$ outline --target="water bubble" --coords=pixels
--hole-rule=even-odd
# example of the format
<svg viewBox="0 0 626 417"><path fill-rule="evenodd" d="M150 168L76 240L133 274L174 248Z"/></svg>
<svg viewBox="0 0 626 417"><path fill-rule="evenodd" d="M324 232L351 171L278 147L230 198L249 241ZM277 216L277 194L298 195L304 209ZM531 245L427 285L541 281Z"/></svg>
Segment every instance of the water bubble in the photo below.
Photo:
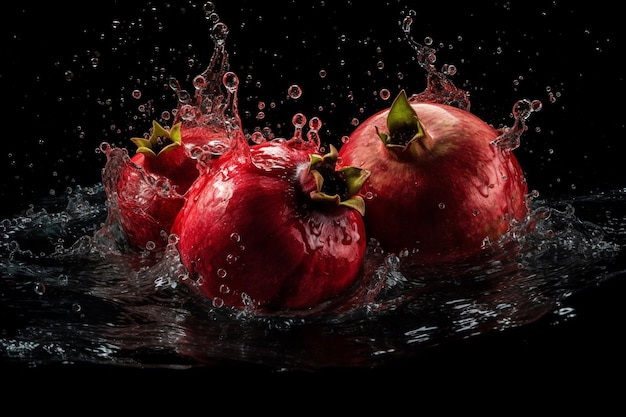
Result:
<svg viewBox="0 0 626 417"><path fill-rule="evenodd" d="M230 235L231 242L232 241L236 243L237 243L241 241L241 237L238 233L234 232Z"/></svg>
<svg viewBox="0 0 626 417"><path fill-rule="evenodd" d="M229 32L229 29L227 25L222 22L218 22L213 26L211 35L214 40L218 45L222 45L225 41Z"/></svg>
<svg viewBox="0 0 626 417"><path fill-rule="evenodd" d="M68 70L66 72L65 70L64 76L66 80L67 81L71 81L73 79L74 75L72 71Z"/></svg>
<svg viewBox="0 0 626 417"><path fill-rule="evenodd" d="M400 263L400 258L395 254L390 254L385 258L384 263L385 261L385 266L388 270L393 271L397 271L399 267Z"/></svg>
<svg viewBox="0 0 626 417"><path fill-rule="evenodd" d="M297 129L302 129L307 120L305 115L301 113L296 113L292 118L292 122L293 126Z"/></svg>
<svg viewBox="0 0 626 417"><path fill-rule="evenodd" d="M263 134L259 131L256 131L251 134L251 139L255 144L259 144L265 142L266 140Z"/></svg>
<svg viewBox="0 0 626 417"><path fill-rule="evenodd" d="M384 88L380 90L379 95L383 100L387 100L390 98L391 94L389 90L385 88Z"/></svg>
<svg viewBox="0 0 626 417"><path fill-rule="evenodd" d="M222 298L218 297L214 297L212 301L213 306L217 308L219 308L223 307L224 303L224 301Z"/></svg>
<svg viewBox="0 0 626 417"><path fill-rule="evenodd" d="M182 119L188 121L194 120L196 116L196 108L190 105L187 104L180 107L179 114Z"/></svg>
<svg viewBox="0 0 626 417"><path fill-rule="evenodd" d="M239 84L239 80L237 76L234 72L229 72L224 73L223 79L223 83L227 90L231 93L235 93L237 89Z"/></svg>
<svg viewBox="0 0 626 417"><path fill-rule="evenodd" d="M531 111L536 112L541 110L542 108L542 102L539 100L533 100L531 103Z"/></svg>
<svg viewBox="0 0 626 417"><path fill-rule="evenodd" d="M405 16L401 24L401 28L405 34L409 34L411 31L411 26L413 22L413 20L411 16Z"/></svg>
<svg viewBox="0 0 626 417"><path fill-rule="evenodd" d="M191 96L189 92L185 90L178 90L177 93L179 102L183 103L187 103L191 101Z"/></svg>
<svg viewBox="0 0 626 417"><path fill-rule="evenodd" d="M322 124L321 119L318 117L313 117L309 122L309 128L317 131L321 128Z"/></svg>
<svg viewBox="0 0 626 417"><path fill-rule="evenodd" d="M41 282L36 282L35 285L34 289L35 293L39 295L43 295L45 293L46 289L46 288L45 284Z"/></svg>
<svg viewBox="0 0 626 417"><path fill-rule="evenodd" d="M207 82L206 78L202 75L197 75L193 80L193 84L196 89L202 89L206 88L207 84Z"/></svg>
<svg viewBox="0 0 626 417"><path fill-rule="evenodd" d="M319 74L320 78L325 78L327 75L327 71L323 69L319 71Z"/></svg>
<svg viewBox="0 0 626 417"><path fill-rule="evenodd" d="M438 208L441 209L445 209L446 206L445 203L441 202L438 204Z"/></svg>
<svg viewBox="0 0 626 417"><path fill-rule="evenodd" d="M292 85L288 88L288 96L293 99L297 99L301 97L302 93L302 90L300 86L296 84Z"/></svg>
<svg viewBox="0 0 626 417"><path fill-rule="evenodd" d="M227 276L227 271L225 269L221 268L217 269L216 273L218 277L223 279L224 278Z"/></svg>
<svg viewBox="0 0 626 417"><path fill-rule="evenodd" d="M148 241L147 243L146 241L145 248L149 251L151 251L155 249L156 247L156 243L153 241Z"/></svg>
<svg viewBox="0 0 626 417"><path fill-rule="evenodd" d="M180 89L180 85L177 79L173 77L170 77L168 81L168 84L171 90L172 89L173 91L177 91Z"/></svg>
<svg viewBox="0 0 626 417"><path fill-rule="evenodd" d="M212 23L218 23L220 19L218 14L216 13L211 13L206 16L206 19Z"/></svg>
<svg viewBox="0 0 626 417"><path fill-rule="evenodd" d="M204 4L203 7L202 7L205 14L205 15L209 15L215 12L216 8L214 3L209 1Z"/></svg>

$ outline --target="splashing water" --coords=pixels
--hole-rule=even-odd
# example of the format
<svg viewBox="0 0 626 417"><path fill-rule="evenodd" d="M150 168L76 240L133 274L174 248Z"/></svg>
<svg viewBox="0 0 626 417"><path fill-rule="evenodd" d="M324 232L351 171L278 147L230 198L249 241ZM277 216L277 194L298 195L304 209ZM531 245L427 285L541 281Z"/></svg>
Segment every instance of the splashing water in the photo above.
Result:
<svg viewBox="0 0 626 417"><path fill-rule="evenodd" d="M425 39L428 43L426 45L416 42L411 35L412 27L416 14L412 9L406 15L401 22L401 28L409 45L415 50L418 64L422 68L427 71L427 85L425 90L421 93L412 95L409 100L415 102L430 102L450 105L468 111L470 110L470 102L467 93L455 86L453 82L447 77L446 73L453 75L455 70L450 71L454 66L444 65L444 71L438 71L435 66L436 58L436 50L428 45L433 41L429 38Z"/></svg>
<svg viewBox="0 0 626 417"><path fill-rule="evenodd" d="M458 339L526 325L551 314L558 315L571 295L626 272L623 249L626 244L626 188L568 200L541 201L536 193L531 200L531 214L498 242L488 242L477 256L455 263L425 267L417 263L409 252L385 253L374 240L369 242L361 280L335 309L318 313L259 315L250 310L235 310L198 297L182 282L190 279L176 252L176 236L164 236L165 249L157 252L150 243L143 251L130 251L120 224L116 188L121 171L131 163L128 151L103 143L99 149L106 157L102 184L77 188L65 196L49 197L23 214L0 221L0 266L3 272L0 284L0 353L5 359L36 364L63 363L112 364L122 366L190 367L228 361L261 364L282 369L313 369L330 366L376 366L394 358L411 357L420 349ZM220 124L226 131L224 141L190 149L200 174L210 168L211 159L233 149L246 159L247 140L257 144L266 140L260 131L245 138L237 112L238 77L229 68L225 42L229 28L221 22L210 2L204 8L215 47L208 69L193 79L194 94L182 89L177 79L169 80L178 98L174 121L189 126ZM446 76L455 72L448 67L441 73L434 68L435 50L410 39L413 14L407 15L401 27L417 53L419 65L427 71L427 88L411 100L445 103L469 110L469 98ZM513 106L514 126L503 130L493 145L515 150L530 114L542 107L538 101L520 100ZM582 203L606 214L593 222L581 220L575 213ZM307 139L318 148L321 119L309 119ZM294 137L302 138L307 119L301 112L293 116Z"/></svg>
<svg viewBox="0 0 626 417"><path fill-rule="evenodd" d="M626 189L571 200L535 201L531 217L500 242L494 242L477 256L454 264L426 268L414 263L410 253L388 254L371 241L361 282L336 310L317 315L288 315L260 316L248 311L238 311L195 297L181 282L188 278L175 250L175 238L163 252L122 253L96 231L107 216L107 199L102 184L86 188L77 188L68 198L66 207L58 211L52 211L59 201L43 201L38 208L0 223L0 265L4 272L0 285L1 317L0 353L8 360L36 363L94 363L132 366L186 367L232 361L295 369L334 366L373 366L394 358L410 357L422 348L480 334L521 326L550 315L558 318L571 295L626 272L623 251L625 240ZM598 224L577 218L574 208L584 203L613 213Z"/></svg>

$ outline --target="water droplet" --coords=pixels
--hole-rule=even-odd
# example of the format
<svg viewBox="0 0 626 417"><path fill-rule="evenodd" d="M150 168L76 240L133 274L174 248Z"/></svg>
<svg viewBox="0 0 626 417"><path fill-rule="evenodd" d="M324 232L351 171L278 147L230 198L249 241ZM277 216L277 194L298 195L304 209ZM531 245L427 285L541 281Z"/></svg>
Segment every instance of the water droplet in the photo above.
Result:
<svg viewBox="0 0 626 417"><path fill-rule="evenodd" d="M222 45L225 41L229 32L229 29L227 25L221 22L218 22L213 26L211 35L214 40L218 45Z"/></svg>
<svg viewBox="0 0 626 417"><path fill-rule="evenodd" d="M263 134L260 131L256 131L251 134L251 139L253 143L259 144L265 142L266 140Z"/></svg>
<svg viewBox="0 0 626 417"><path fill-rule="evenodd" d="M183 120L190 121L195 119L196 115L196 111L194 107L190 105L187 104L182 106L181 107L179 111L180 116Z"/></svg>
<svg viewBox="0 0 626 417"><path fill-rule="evenodd" d="M35 286L34 289L35 293L39 295L43 295L45 293L46 289L46 287L44 283L38 282L34 284L36 285Z"/></svg>
<svg viewBox="0 0 626 417"><path fill-rule="evenodd" d="M60 276L59 274L58 280L59 284L63 286L67 285L69 281L69 277L65 274L61 274Z"/></svg>
<svg viewBox="0 0 626 417"><path fill-rule="evenodd" d="M207 84L207 81L205 77L201 75L197 75L193 80L193 84L196 89L202 89L206 88Z"/></svg>
<svg viewBox="0 0 626 417"><path fill-rule="evenodd" d="M238 76L233 72L229 72L224 73L223 79L223 83L227 90L231 93L236 93L237 87L238 89L239 81Z"/></svg>
<svg viewBox="0 0 626 417"><path fill-rule="evenodd" d="M305 115L301 113L296 113L292 118L292 122L293 126L297 129L302 129L307 120Z"/></svg>
<svg viewBox="0 0 626 417"><path fill-rule="evenodd" d="M320 118L318 117L313 117L309 122L309 128L317 131L321 128L322 124L322 122Z"/></svg>
<svg viewBox="0 0 626 417"><path fill-rule="evenodd" d="M399 267L400 263L400 259L397 255L393 254L389 254L385 259L385 266L388 270L393 271L397 271Z"/></svg>
<svg viewBox="0 0 626 417"><path fill-rule="evenodd" d="M293 99L297 99L301 97L302 93L302 90L300 86L296 84L292 85L288 88L288 96Z"/></svg>

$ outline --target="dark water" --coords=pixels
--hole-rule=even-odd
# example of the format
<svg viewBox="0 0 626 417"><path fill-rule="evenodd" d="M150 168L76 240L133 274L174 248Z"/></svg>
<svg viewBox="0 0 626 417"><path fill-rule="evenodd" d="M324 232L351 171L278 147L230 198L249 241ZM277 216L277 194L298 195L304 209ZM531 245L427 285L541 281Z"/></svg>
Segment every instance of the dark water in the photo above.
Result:
<svg viewBox="0 0 626 417"><path fill-rule="evenodd" d="M8 384L1 395L12 404L8 415L111 415L119 412L155 416L202 415L582 415L621 415L621 380L624 371L621 303L626 273L626 190L620 189L558 199L533 201L532 227L521 224L514 235L467 262L425 268L412 264L410 257L395 257L369 248L363 284L345 301L350 307L319 314L268 317L211 306L187 292L177 280L182 271L174 250L159 258L119 253L100 226L106 218L105 195L99 184L40 202L28 211L1 221L0 346L3 378Z"/></svg>
<svg viewBox="0 0 626 417"><path fill-rule="evenodd" d="M5 361L27 363L33 366L56 364L97 364L131 367L181 368L225 363L261 365L276 370L314 370L329 367L375 367L409 358L430 347L527 325L547 316L557 320L578 314L568 303L569 297L626 276L624 249L626 242L626 190L615 190L553 201L535 200L529 225L519 225L511 235L466 262L426 268L412 262L411 257L384 253L370 246L363 281L349 296L344 307L317 314L286 314L265 317L254 312L215 308L187 291L178 279L183 269L173 248L157 258L152 254L123 254L112 244L101 225L107 217L103 188L96 184L50 200L1 223L0 354Z"/></svg>

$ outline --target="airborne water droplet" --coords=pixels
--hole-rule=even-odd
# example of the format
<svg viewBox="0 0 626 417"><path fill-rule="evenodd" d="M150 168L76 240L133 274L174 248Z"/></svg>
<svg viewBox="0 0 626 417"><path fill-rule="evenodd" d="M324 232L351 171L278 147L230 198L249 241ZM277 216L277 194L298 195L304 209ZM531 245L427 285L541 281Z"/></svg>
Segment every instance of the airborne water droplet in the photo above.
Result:
<svg viewBox="0 0 626 417"><path fill-rule="evenodd" d="M295 84L293 85L291 85L288 89L288 96L293 99L297 99L301 97L302 94L302 90L300 86Z"/></svg>

